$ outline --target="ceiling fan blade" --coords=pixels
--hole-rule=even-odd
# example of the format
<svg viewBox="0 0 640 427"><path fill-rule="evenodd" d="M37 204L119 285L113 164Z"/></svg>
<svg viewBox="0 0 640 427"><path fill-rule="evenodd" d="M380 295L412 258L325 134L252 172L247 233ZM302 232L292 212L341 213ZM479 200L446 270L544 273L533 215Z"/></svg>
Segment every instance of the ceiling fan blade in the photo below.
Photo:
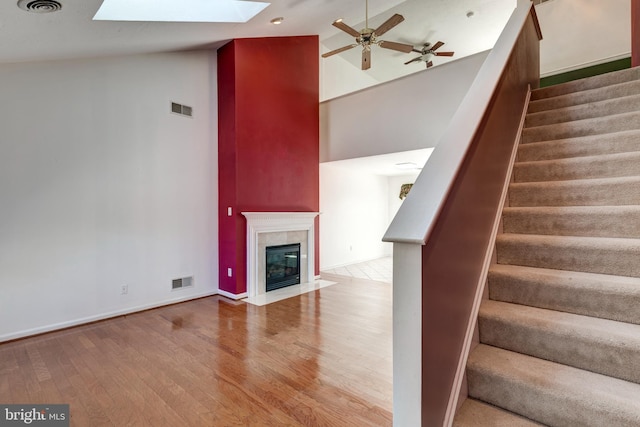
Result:
<svg viewBox="0 0 640 427"><path fill-rule="evenodd" d="M417 62L421 61L421 56L414 58L409 61L404 63L406 65L411 64L409 63Z"/></svg>
<svg viewBox="0 0 640 427"><path fill-rule="evenodd" d="M357 38L361 36L360 32L359 32L343 22L342 19L338 19L332 23L332 25L349 34Z"/></svg>
<svg viewBox="0 0 640 427"><path fill-rule="evenodd" d="M331 51L323 54L321 56L324 58L340 53L358 46L358 44L351 44L353 45L348 45Z"/></svg>
<svg viewBox="0 0 640 427"><path fill-rule="evenodd" d="M429 68L433 66L433 63L434 62L430 61L426 63L426 68Z"/></svg>
<svg viewBox="0 0 640 427"><path fill-rule="evenodd" d="M438 41L434 46L429 49L432 51L434 51L438 49L442 46L444 45L444 43L440 41Z"/></svg>
<svg viewBox="0 0 640 427"><path fill-rule="evenodd" d="M449 57L454 55L454 52L434 52L434 55L437 56L449 56Z"/></svg>
<svg viewBox="0 0 640 427"><path fill-rule="evenodd" d="M362 54L362 70L368 70L371 66L371 50L366 48L364 48Z"/></svg>
<svg viewBox="0 0 640 427"><path fill-rule="evenodd" d="M378 43L380 47L387 49L389 49L399 51L405 53L409 53L413 51L413 46L411 45L401 43L386 41L379 41Z"/></svg>
<svg viewBox="0 0 640 427"><path fill-rule="evenodd" d="M382 35L403 21L404 21L404 17L399 14L395 14L388 19L377 28L374 31L377 37Z"/></svg>

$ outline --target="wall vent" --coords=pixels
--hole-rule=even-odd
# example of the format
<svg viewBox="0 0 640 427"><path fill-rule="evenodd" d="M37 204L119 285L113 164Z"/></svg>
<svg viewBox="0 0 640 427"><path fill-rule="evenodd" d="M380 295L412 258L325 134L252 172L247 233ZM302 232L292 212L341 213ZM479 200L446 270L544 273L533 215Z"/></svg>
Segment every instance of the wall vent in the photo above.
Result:
<svg viewBox="0 0 640 427"><path fill-rule="evenodd" d="M171 112L174 113L190 117L192 117L192 107L173 102L171 102Z"/></svg>
<svg viewBox="0 0 640 427"><path fill-rule="evenodd" d="M172 290L180 289L193 286L193 276L188 276L190 277L185 277L172 280Z"/></svg>

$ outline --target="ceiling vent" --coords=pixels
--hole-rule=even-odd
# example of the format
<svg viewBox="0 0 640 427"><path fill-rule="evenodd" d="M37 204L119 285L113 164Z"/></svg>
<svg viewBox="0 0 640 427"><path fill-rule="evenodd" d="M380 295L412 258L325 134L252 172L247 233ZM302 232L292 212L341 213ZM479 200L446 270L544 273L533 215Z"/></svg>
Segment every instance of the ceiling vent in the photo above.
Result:
<svg viewBox="0 0 640 427"><path fill-rule="evenodd" d="M62 5L58 1L52 0L19 0L17 3L18 7L23 10L34 13L50 13L58 11L62 9Z"/></svg>

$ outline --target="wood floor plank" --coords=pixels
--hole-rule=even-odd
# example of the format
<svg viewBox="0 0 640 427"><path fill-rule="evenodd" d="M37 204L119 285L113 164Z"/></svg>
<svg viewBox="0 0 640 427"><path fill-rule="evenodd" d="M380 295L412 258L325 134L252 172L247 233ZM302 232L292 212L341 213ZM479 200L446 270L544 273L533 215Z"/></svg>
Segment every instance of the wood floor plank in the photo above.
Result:
<svg viewBox="0 0 640 427"><path fill-rule="evenodd" d="M260 307L215 296L147 311L0 345L0 401L14 403L70 403L72 425L111 426L129 425L142 426L388 426L392 425L391 304L391 286L384 283L331 276L336 285Z"/></svg>

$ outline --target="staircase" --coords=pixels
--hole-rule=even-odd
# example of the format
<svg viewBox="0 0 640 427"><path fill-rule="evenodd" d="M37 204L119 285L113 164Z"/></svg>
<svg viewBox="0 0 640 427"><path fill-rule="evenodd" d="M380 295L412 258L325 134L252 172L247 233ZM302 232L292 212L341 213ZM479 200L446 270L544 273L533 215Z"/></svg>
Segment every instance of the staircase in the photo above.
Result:
<svg viewBox="0 0 640 427"><path fill-rule="evenodd" d="M469 396L456 415L454 426L571 426L588 427L640 426L640 67L533 91L503 216L503 232L496 237L497 264L490 269L488 279L489 299L482 302L478 319L480 343L470 354L467 365Z"/></svg>

